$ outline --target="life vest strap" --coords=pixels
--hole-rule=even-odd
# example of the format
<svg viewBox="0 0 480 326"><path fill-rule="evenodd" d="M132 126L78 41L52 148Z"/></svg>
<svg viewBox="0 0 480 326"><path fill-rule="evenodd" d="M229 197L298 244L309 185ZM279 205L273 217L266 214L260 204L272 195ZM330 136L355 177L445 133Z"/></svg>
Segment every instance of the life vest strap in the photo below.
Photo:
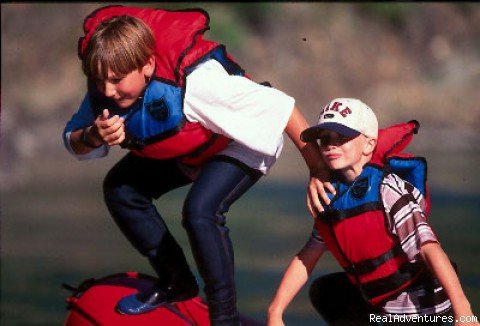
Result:
<svg viewBox="0 0 480 326"><path fill-rule="evenodd" d="M124 141L119 145L123 148L141 150L147 145L166 139L173 136L178 133L182 130L185 124L186 120L187 119L183 118L179 125L169 130L158 135L145 140L142 140L136 137L127 131L126 132L126 137Z"/></svg>
<svg viewBox="0 0 480 326"><path fill-rule="evenodd" d="M429 272L423 272L417 280L410 285L409 288L414 288L420 286L425 290L423 295L418 295L417 298L419 305L424 307L431 306L435 306L440 304L446 301L448 297L443 288L440 284L438 280ZM439 289L436 291L434 290Z"/></svg>
<svg viewBox="0 0 480 326"><path fill-rule="evenodd" d="M383 204L377 201L375 202L370 202L353 208L342 210L328 208L323 212L319 214L318 218L323 222L338 222L348 218L354 217L369 211L377 211L383 209Z"/></svg>
<svg viewBox="0 0 480 326"><path fill-rule="evenodd" d="M374 298L396 290L400 288L403 285L419 276L423 269L422 266L424 265L420 262L416 262L414 263L407 263L401 266L397 271L390 275L386 277L378 279L365 283L361 284L361 289L364 294L369 298Z"/></svg>
<svg viewBox="0 0 480 326"><path fill-rule="evenodd" d="M382 254L374 258L366 260L356 263L350 265L345 268L345 271L352 274L361 275L367 274L372 272L389 260L404 253L402 249L401 245L398 245L393 248Z"/></svg>

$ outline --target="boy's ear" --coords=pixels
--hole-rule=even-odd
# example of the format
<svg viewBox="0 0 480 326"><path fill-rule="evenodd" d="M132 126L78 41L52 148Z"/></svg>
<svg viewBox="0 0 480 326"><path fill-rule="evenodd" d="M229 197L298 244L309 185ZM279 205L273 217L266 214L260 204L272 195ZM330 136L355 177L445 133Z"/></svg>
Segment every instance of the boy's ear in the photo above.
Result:
<svg viewBox="0 0 480 326"><path fill-rule="evenodd" d="M153 74L155 70L155 59L153 55L152 55L143 68L143 72L145 76L145 77L149 78L152 77Z"/></svg>
<svg viewBox="0 0 480 326"><path fill-rule="evenodd" d="M365 144L364 150L364 154L368 156L368 155L372 154L375 148L377 143L377 139L373 138L367 138L367 140Z"/></svg>

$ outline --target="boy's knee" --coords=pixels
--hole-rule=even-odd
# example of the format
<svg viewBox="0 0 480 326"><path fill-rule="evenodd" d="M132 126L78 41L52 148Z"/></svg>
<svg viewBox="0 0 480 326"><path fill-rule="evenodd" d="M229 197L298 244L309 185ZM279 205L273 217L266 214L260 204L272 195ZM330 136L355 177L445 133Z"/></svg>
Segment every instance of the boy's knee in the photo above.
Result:
<svg viewBox="0 0 480 326"><path fill-rule="evenodd" d="M188 207L184 207L183 211L182 212L182 224L183 228L189 231L200 229L201 229L203 224L204 224L204 218L203 218L194 210Z"/></svg>
<svg viewBox="0 0 480 326"><path fill-rule="evenodd" d="M342 297L345 293L345 286L344 282L349 282L345 277L344 273L340 272L341 273L334 273L325 275L320 277L313 281L310 287L309 292L309 297L312 304L319 312L330 309L325 307L335 306L342 302Z"/></svg>
<svg viewBox="0 0 480 326"><path fill-rule="evenodd" d="M182 225L187 231L196 230L202 230L206 226L212 223L218 223L218 221L216 209L203 204L199 201L193 200L187 200L183 206L182 215Z"/></svg>
<svg viewBox="0 0 480 326"><path fill-rule="evenodd" d="M125 177L114 168L104 177L102 188L103 190L104 198L107 204L125 204L130 206L133 208L137 207L142 207L151 203L151 198L133 185L125 179Z"/></svg>

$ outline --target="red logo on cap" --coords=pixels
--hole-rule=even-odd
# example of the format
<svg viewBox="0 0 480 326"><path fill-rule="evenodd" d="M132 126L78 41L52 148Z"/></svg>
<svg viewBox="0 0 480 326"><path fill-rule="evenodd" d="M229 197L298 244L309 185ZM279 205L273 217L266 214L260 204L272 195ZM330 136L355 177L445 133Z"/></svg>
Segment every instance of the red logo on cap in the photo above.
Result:
<svg viewBox="0 0 480 326"><path fill-rule="evenodd" d="M340 115L341 113L342 117L346 117L347 115L352 113L351 109L347 107L341 111L340 110Z"/></svg>
<svg viewBox="0 0 480 326"><path fill-rule="evenodd" d="M340 113L342 117L346 117L348 115L352 113L351 109L347 107L345 109L341 110L340 111L340 107L344 104L340 102L334 102L331 106L331 107L326 106L322 111L321 114L322 116L325 112L329 111L333 111L338 112Z"/></svg>
<svg viewBox="0 0 480 326"><path fill-rule="evenodd" d="M332 106L328 109L330 110L339 112L337 111L339 111L339 107L343 104L340 102L334 102Z"/></svg>

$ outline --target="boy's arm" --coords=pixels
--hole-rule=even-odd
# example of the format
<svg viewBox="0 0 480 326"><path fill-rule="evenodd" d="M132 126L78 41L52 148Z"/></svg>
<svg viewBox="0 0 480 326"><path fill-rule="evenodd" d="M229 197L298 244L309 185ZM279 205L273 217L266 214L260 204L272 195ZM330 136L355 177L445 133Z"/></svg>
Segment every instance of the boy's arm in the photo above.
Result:
<svg viewBox="0 0 480 326"><path fill-rule="evenodd" d="M94 135L91 129L92 124L94 124L96 118L91 101L89 93L87 93L84 98L78 110L67 123L63 132L63 137L64 145L68 152L80 160L91 159L106 156L108 153L108 146L102 146L95 148L92 137ZM87 130L87 134L84 134L84 130ZM86 142L87 142L92 146L87 146Z"/></svg>
<svg viewBox="0 0 480 326"><path fill-rule="evenodd" d="M106 156L109 151L109 146L119 145L125 139L124 122L124 118L117 116L109 117L110 113L105 108L100 116L95 116L89 93L87 93L79 109L68 122L63 132L63 139L66 149L73 155L80 160L97 158Z"/></svg>
<svg viewBox="0 0 480 326"><path fill-rule="evenodd" d="M284 325L283 320L283 313L288 305L307 281L310 274L323 253L324 249L319 250L318 248L305 246L292 260L286 270L278 288L274 298L268 309L268 326L275 326Z"/></svg>
<svg viewBox="0 0 480 326"><path fill-rule="evenodd" d="M74 153L78 155L84 155L89 153L93 150L101 146L103 143L98 135L98 131L95 130L95 125L92 125L83 129L72 131L69 138L70 145Z"/></svg>
<svg viewBox="0 0 480 326"><path fill-rule="evenodd" d="M79 130L72 131L69 139L72 150L78 155L86 154L99 147L105 144L109 146L119 145L125 138L124 123L124 119L116 115L110 118L109 117L109 110L104 109L101 116L96 118L92 125Z"/></svg>
<svg viewBox="0 0 480 326"><path fill-rule="evenodd" d="M310 171L310 178L307 193L307 206L310 213L313 217L317 217L317 211L320 212L324 211L323 207L319 199L319 195L327 205L330 201L325 190L326 189L332 193L336 191L329 181L329 169L323 161L318 146L315 142L304 143L300 138L301 132L309 127L309 126L304 117L296 106L295 106L288 121L285 131L289 137L301 153Z"/></svg>
<svg viewBox="0 0 480 326"><path fill-rule="evenodd" d="M474 325L479 325L479 322L465 323L460 322L460 317L473 316L473 313L470 304L463 291L460 282L454 269L451 264L449 259L444 251L437 242L428 242L421 247L420 252L422 259L427 265L444 289L451 302L453 308L455 320L459 320L454 324L459 325L465 325L469 324Z"/></svg>

